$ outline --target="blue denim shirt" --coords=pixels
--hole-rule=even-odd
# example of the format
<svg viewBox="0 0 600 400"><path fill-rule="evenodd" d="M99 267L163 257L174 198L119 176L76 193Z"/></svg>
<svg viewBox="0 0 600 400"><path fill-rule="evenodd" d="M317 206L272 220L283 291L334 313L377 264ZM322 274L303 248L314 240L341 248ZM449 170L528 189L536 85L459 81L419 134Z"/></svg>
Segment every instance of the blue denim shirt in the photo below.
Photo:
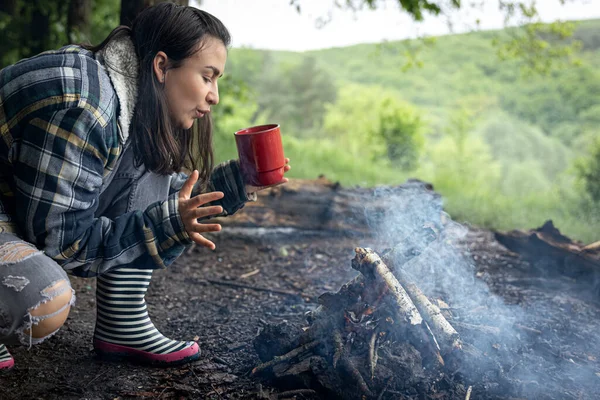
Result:
<svg viewBox="0 0 600 400"><path fill-rule="evenodd" d="M85 276L96 275L110 268L115 259L128 252L140 253L149 260L148 268L163 268L173 262L185 246L191 243L178 212L178 192L186 178L184 174L173 174L169 198L150 205L144 210L134 210L113 219L95 215L103 182L109 177L122 154L127 135L122 131L119 110L134 109L120 99L102 59L79 46L67 46L19 62L0 71L0 231L13 232L35 245L62 266ZM209 189L224 191L225 197L219 204L225 208L224 215L232 214L248 201L237 161L220 164L213 172Z"/></svg>

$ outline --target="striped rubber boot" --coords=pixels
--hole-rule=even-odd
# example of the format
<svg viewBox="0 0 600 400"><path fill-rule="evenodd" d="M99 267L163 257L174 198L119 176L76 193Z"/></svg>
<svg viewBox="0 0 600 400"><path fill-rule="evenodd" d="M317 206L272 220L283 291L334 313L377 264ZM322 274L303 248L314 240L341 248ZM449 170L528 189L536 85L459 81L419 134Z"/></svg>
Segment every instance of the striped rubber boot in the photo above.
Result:
<svg viewBox="0 0 600 400"><path fill-rule="evenodd" d="M182 364L198 359L200 355L200 350L197 343L172 340L162 335L150 320L144 298L152 276L152 270L145 270L129 268L120 268L97 277L97 316L94 337L94 347L98 355L114 358L127 358L144 363L168 365Z"/></svg>
<svg viewBox="0 0 600 400"><path fill-rule="evenodd" d="M3 344L0 344L0 371L5 371L11 369L14 365L14 359Z"/></svg>

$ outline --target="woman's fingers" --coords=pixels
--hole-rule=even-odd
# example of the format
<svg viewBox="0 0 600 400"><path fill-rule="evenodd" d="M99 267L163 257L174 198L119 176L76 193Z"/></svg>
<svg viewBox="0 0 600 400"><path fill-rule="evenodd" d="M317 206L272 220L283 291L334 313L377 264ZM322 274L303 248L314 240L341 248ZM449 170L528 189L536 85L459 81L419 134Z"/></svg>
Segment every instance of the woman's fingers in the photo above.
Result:
<svg viewBox="0 0 600 400"><path fill-rule="evenodd" d="M221 214L223 212L223 208L220 206L213 206L209 207L200 207L193 210L193 217L197 219L200 218L208 217L208 216Z"/></svg>
<svg viewBox="0 0 600 400"><path fill-rule="evenodd" d="M196 208L203 205L223 198L224 196L224 192L208 192L210 193L201 194L194 197L190 199L189 204L186 204L191 208Z"/></svg>
<svg viewBox="0 0 600 400"><path fill-rule="evenodd" d="M190 176L188 178L182 187L180 191L180 197L186 198L186 199L191 197L192 192L193 188L197 181L199 176L199 172L195 169Z"/></svg>
<svg viewBox="0 0 600 400"><path fill-rule="evenodd" d="M207 239L201 235L197 233L190 234L190 238L197 244L208 248L212 250L216 249L216 245L211 241Z"/></svg>
<svg viewBox="0 0 600 400"><path fill-rule="evenodd" d="M222 228L220 224L208 224L196 223L191 226L191 228L194 233L198 233L215 232L221 231Z"/></svg>

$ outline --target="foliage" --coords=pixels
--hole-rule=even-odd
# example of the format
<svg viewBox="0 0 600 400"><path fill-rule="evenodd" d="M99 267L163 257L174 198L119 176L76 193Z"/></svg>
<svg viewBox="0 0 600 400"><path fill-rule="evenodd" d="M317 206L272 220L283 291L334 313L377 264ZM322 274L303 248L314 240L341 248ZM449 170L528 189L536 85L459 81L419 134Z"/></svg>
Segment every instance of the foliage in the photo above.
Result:
<svg viewBox="0 0 600 400"><path fill-rule="evenodd" d="M418 44L420 68L403 69L408 61L407 49L414 45L406 42L389 42L382 45L361 45L303 53L269 52L246 49L233 49L230 54L230 73L248 83L250 97L261 103L262 115L269 121L272 110L286 106L279 101L268 100L274 87L265 84L269 76L277 76L282 87L287 75L280 72L301 65L306 55L315 59L315 68L336 72L333 78L338 91L335 102L325 103L325 114L321 128L316 116L312 132L298 131L288 116L278 120L283 126L285 152L292 160L292 177L314 178L322 174L341 183L367 185L400 183L410 176L430 181L444 197L446 209L458 220L497 229L532 228L551 218L569 235L582 240L595 240L600 223L600 205L595 205L583 182L572 167L574 158L583 155L598 134L600 80L598 74L600 59L595 38L600 34L600 21L585 21L578 24L573 36L584 44L576 55L583 61L576 67L556 64L544 75L523 75L523 60L511 59L499 62L489 41L507 32L485 32L436 38L436 47ZM404 164L395 162L394 147L413 155L411 162ZM588 154L585 159L586 171L599 171ZM413 143L403 140L414 136L397 136L391 132L416 132ZM394 146L394 138L401 140Z"/></svg>
<svg viewBox="0 0 600 400"><path fill-rule="evenodd" d="M574 56L583 44L576 38L572 38L575 26L572 22L559 20L549 24L542 23L540 18L536 0L497 0L487 2L495 4L500 14L504 16L505 27L517 25L523 28L506 30L504 35L493 38L492 42L497 49L498 56L502 59L518 59L521 63L522 71L526 73L546 73L557 66L578 65L579 59ZM453 15L460 10L465 10L478 12L482 10L487 3L483 1L466 2L459 0L395 0L398 11L409 14L415 21L423 21L426 15L446 17L448 26L453 26ZM365 10L374 10L380 7L389 6L389 1L383 0L347 0L343 1L333 0L333 8L350 9L355 13ZM404 68L422 64L417 55L409 47L405 53L408 62L404 64ZM316 25L322 27L333 19L333 13L330 9L326 16L317 17ZM291 0L290 4L300 13L302 9L302 0ZM468 22L473 26L480 26L479 18ZM562 5L579 0L559 0Z"/></svg>
<svg viewBox="0 0 600 400"><path fill-rule="evenodd" d="M347 82L378 85L397 90L407 100L426 110L432 127L439 128L449 116L445 113L456 105L456 100L468 97L485 99L486 103L499 103L504 110L526 121L540 126L545 134L561 137L567 145L582 132L581 115L591 116L593 108L599 104L600 82L600 56L592 50L594 32L600 32L600 20L581 22L575 36L581 28L588 44L578 56L582 61L578 67L552 69L547 76L533 75L523 76L521 72L521 62L516 60L498 61L490 44L491 37L502 34L498 32L487 32L441 37L437 38L437 46L424 48L420 52L422 67L403 71L398 70L408 61L404 51L404 42L389 42L384 46L358 45L340 49L330 49L311 52L325 69L336 69L337 86L342 86Z"/></svg>
<svg viewBox="0 0 600 400"><path fill-rule="evenodd" d="M0 68L16 62L22 58L29 57L46 50L55 49L70 43L67 37L67 10L69 2L58 0L38 0L34 1L16 0L14 13L0 12L0 36L4 39L0 40ZM92 0L90 37L81 37L83 42L100 43L112 29L118 25L120 0Z"/></svg>
<svg viewBox="0 0 600 400"><path fill-rule="evenodd" d="M314 178L322 174L345 185L399 184L411 176L430 181L444 197L446 210L457 220L497 229L532 228L551 218L565 233L581 240L596 241L600 222L600 87L600 20L539 24L531 1L498 1L506 18L524 17L521 28L370 45L363 45L299 53L231 48L225 76L220 83L220 104L214 108L216 161L237 157L233 132L251 125L272 122L281 123L286 156L292 159L291 177ZM0 67L44 49L57 48L67 43L65 1L16 0L17 13L0 12ZM89 42L98 43L118 24L120 0L94 0ZM451 0L398 0L399 8L418 19L470 4ZM384 0L345 0L339 5L356 9L379 7ZM47 21L47 27L39 23L31 33L32 21ZM293 0L292 6L301 6L303 0Z"/></svg>
<svg viewBox="0 0 600 400"><path fill-rule="evenodd" d="M511 168L526 170L518 164L524 164L530 167L529 172L521 175L515 174L521 182L528 183L521 185L512 185L504 183L506 187L516 187L520 186L533 188L537 187L543 182L549 183L554 180L569 167L573 157L573 151L560 141L546 135L538 128L504 112L495 111L483 119L475 131L484 138L485 142L489 144L494 158L502 162L503 170L507 171Z"/></svg>
<svg viewBox="0 0 600 400"><path fill-rule="evenodd" d="M512 59L522 60L522 68L525 73L539 73L543 75L547 74L558 65L578 65L580 61L575 56L582 47L582 43L577 40L566 40L572 37L575 30L576 24L572 22L556 22L549 24L544 24L540 22L536 22L517 29L511 29L504 32L510 37L505 40L496 37L492 42L498 49L498 54L501 60Z"/></svg>
<svg viewBox="0 0 600 400"><path fill-rule="evenodd" d="M237 158L237 151L235 146L234 133L238 130L257 124L267 123L265 117L258 115L257 117L258 106L251 96L251 94L243 82L235 79L226 74L220 85L220 101L218 105L214 107L212 112L214 121L214 134L213 141L215 149L215 160L219 162Z"/></svg>
<svg viewBox="0 0 600 400"><path fill-rule="evenodd" d="M114 28L119 25L119 15L118 11L120 7L120 0L92 0L92 22L91 26L90 37L85 39L92 44L98 44L102 42L111 31Z"/></svg>
<svg viewBox="0 0 600 400"><path fill-rule="evenodd" d="M410 177L405 171L399 171L391 166L389 160L382 158L373 160L360 154L356 154L341 146L340 142L335 138L310 138L300 139L294 136L286 135L283 142L286 156L292 160L293 167L288 176L294 178L307 178L314 179L322 175L332 180L348 186L352 185L371 186L382 184L400 184Z"/></svg>
<svg viewBox="0 0 600 400"><path fill-rule="evenodd" d="M300 135L305 135L321 125L326 104L335 101L336 91L332 78L326 70L318 68L315 57L306 56L298 63L280 65L276 73L268 75L266 80L262 81L261 94L257 99L261 111L265 111L271 121L285 121L289 128Z"/></svg>
<svg viewBox="0 0 600 400"><path fill-rule="evenodd" d="M582 181L585 189L593 201L600 206L600 138L597 137L596 140L587 157L581 157L576 164L578 176Z"/></svg>
<svg viewBox="0 0 600 400"><path fill-rule="evenodd" d="M416 167L421 149L423 145L423 134L425 125L419 113L415 107L399 99L394 93L375 86L367 87L356 85L348 85L340 89L337 102L326 106L327 111L323 127L323 132L330 137L335 138L349 153L361 158L369 157L373 160L385 157L395 166L405 170L411 170Z"/></svg>

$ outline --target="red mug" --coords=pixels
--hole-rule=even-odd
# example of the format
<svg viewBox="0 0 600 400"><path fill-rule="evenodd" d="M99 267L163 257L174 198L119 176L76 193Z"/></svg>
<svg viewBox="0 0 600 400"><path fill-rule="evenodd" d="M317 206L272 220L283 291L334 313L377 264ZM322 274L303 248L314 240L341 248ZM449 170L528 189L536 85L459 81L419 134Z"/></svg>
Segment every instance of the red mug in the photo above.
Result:
<svg viewBox="0 0 600 400"><path fill-rule="evenodd" d="M241 168L246 183L255 186L268 186L281 182L284 174L285 159L283 149L279 124L255 126L234 132Z"/></svg>

